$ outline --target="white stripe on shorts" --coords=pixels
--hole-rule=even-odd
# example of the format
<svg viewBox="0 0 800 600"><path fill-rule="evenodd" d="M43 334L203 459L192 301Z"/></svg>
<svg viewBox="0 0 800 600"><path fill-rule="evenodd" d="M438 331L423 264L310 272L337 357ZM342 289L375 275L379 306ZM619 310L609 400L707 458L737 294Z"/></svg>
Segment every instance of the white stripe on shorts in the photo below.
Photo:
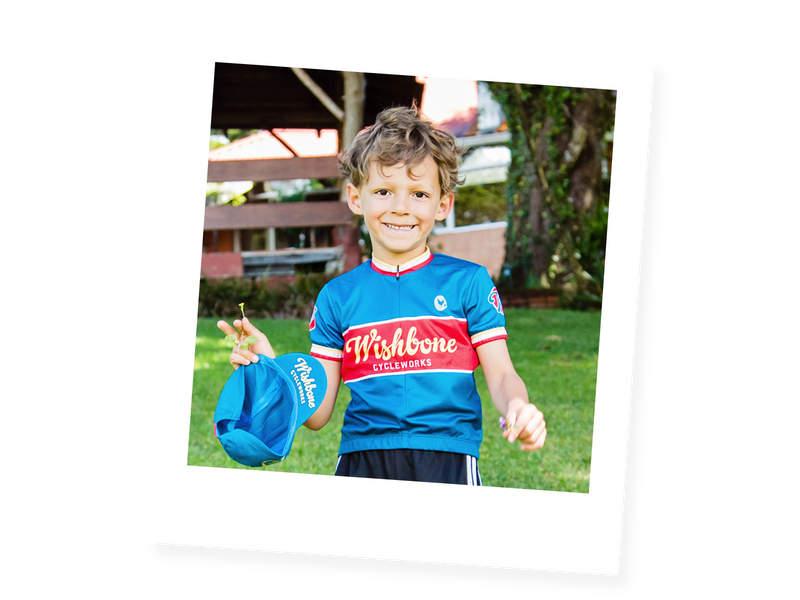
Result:
<svg viewBox="0 0 800 600"><path fill-rule="evenodd" d="M477 466L477 459L470 455L466 455L467 479L467 485L474 486L481 486L482 482L480 476Z"/></svg>

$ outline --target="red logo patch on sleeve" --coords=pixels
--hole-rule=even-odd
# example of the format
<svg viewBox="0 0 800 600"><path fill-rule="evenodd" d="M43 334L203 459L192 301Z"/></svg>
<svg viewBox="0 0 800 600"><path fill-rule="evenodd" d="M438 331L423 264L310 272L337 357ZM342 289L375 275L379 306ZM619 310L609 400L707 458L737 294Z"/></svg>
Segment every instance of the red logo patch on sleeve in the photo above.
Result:
<svg viewBox="0 0 800 600"><path fill-rule="evenodd" d="M317 307L315 306L313 310L312 316L309 325L309 331L311 331L315 329L316 325L316 319Z"/></svg>
<svg viewBox="0 0 800 600"><path fill-rule="evenodd" d="M488 297L488 300L499 314L504 314L503 306L498 292L496 287L493 287Z"/></svg>

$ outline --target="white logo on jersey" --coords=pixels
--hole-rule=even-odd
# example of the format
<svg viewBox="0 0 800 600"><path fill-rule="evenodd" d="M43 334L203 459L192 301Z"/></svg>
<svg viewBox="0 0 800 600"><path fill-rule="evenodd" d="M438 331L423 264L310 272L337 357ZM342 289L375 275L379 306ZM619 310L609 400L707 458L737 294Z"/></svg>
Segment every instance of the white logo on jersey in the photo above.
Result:
<svg viewBox="0 0 800 600"><path fill-rule="evenodd" d="M447 303L445 298L441 294L434 299L434 303L435 307L438 311L442 311L446 309L447 307Z"/></svg>

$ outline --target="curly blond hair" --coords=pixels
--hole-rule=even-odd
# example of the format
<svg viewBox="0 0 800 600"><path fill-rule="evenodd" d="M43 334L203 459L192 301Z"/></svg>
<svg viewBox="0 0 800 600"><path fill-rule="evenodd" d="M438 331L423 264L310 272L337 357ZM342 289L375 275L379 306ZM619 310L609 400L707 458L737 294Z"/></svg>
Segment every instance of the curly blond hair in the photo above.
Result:
<svg viewBox="0 0 800 600"><path fill-rule="evenodd" d="M448 132L437 128L422 116L417 107L399 107L386 109L377 115L375 124L359 132L350 147L339 154L339 170L345 178L359 188L367 180L372 160L385 167L404 163L409 172L429 156L437 163L442 196L455 191L456 186L463 183L463 178L459 178L458 171L459 158L465 151L457 145L455 137Z"/></svg>

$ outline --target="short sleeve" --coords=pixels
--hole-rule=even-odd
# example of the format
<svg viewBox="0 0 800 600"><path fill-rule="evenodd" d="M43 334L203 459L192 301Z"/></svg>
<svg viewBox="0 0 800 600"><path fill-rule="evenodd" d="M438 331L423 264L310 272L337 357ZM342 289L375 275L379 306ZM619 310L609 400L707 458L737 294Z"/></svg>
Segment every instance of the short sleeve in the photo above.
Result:
<svg viewBox="0 0 800 600"><path fill-rule="evenodd" d="M494 340L507 339L508 335L505 326L505 318L503 306L498 290L484 266L477 270L470 283L465 300L469 334L474 348Z"/></svg>
<svg viewBox="0 0 800 600"><path fill-rule="evenodd" d="M309 331L312 344L310 354L317 358L338 361L342 361L344 343L339 321L339 315L330 293L330 289L327 284L320 292L317 298L309 324Z"/></svg>

